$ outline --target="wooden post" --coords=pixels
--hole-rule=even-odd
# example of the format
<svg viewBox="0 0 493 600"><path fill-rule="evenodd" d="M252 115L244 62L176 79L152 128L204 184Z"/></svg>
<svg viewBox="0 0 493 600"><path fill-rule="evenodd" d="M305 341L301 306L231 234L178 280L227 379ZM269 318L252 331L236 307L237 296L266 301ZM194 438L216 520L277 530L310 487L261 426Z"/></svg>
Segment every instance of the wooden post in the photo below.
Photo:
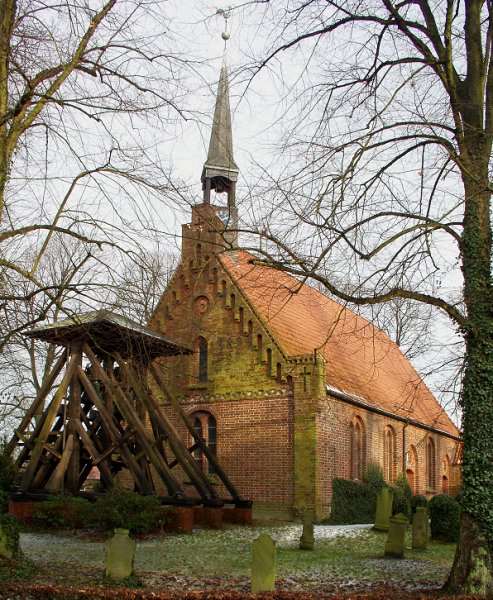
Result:
<svg viewBox="0 0 493 600"><path fill-rule="evenodd" d="M66 487L73 493L77 493L80 489L80 442L76 424L80 421L81 405L81 386L76 369L71 380L69 395L67 439L73 438L73 447L67 467L66 480ZM76 367L82 367L82 352L80 343L70 345L71 361L75 362Z"/></svg>
<svg viewBox="0 0 493 600"><path fill-rule="evenodd" d="M151 364L149 367L153 377L167 399L181 416L188 430L200 448L214 468L214 472L218 475L225 486L235 501L242 501L242 498L220 464L216 456L210 450L201 436L194 427L187 415L178 402L168 391L159 371Z"/></svg>
<svg viewBox="0 0 493 600"><path fill-rule="evenodd" d="M117 447L119 447L121 455L127 467L131 473L137 486L142 493L150 494L154 492L152 485L145 476L131 451L125 443L120 445L122 435L115 423L113 418L113 414L109 412L90 381L80 366L79 368L78 375L85 390L96 407L102 419L104 429L110 441Z"/></svg>
<svg viewBox="0 0 493 600"><path fill-rule="evenodd" d="M39 407L44 401L66 361L67 355L66 349L62 354L47 377L45 378L39 391L32 405L26 413L17 429L14 430L14 434L6 447L6 453L11 455L17 444L18 440L22 440L25 430L36 413Z"/></svg>
<svg viewBox="0 0 493 600"><path fill-rule="evenodd" d="M167 437L171 450L179 463L196 488L202 498L210 498L217 499L218 497L213 487L209 482L206 475L199 467L172 423L160 410L157 402L153 396L151 391L145 383L144 374L140 378L133 373L133 369L127 365L121 366L125 370L130 383L134 389L136 395L148 412L152 422L154 422L158 431ZM138 381L142 381L142 385L139 385ZM143 390L141 386L146 386Z"/></svg>
<svg viewBox="0 0 493 600"><path fill-rule="evenodd" d="M176 479L162 456L157 453L153 447L152 443L148 438L147 432L134 409L123 391L115 381L111 381L99 364L94 354L87 344L84 344L84 351L91 361L91 363L97 375L112 394L115 402L118 408L127 422L135 431L136 438L140 443L148 458L165 484L171 496L180 497L184 497L185 495L180 485Z"/></svg>
<svg viewBox="0 0 493 600"><path fill-rule="evenodd" d="M53 423L55 419L59 408L64 397L76 367L75 361L70 361L69 365L66 371L62 381L48 409L40 432L35 442L33 451L32 451L29 463L23 476L19 487L23 491L27 491L33 478L43 451L43 446L51 429Z"/></svg>

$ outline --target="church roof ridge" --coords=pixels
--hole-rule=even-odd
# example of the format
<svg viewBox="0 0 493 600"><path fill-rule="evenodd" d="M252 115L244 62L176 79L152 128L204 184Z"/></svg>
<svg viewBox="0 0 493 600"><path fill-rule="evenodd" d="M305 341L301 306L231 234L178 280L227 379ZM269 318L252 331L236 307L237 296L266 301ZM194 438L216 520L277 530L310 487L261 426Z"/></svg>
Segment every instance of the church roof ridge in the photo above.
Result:
<svg viewBox="0 0 493 600"><path fill-rule="evenodd" d="M225 252L218 257L227 272L261 317L266 327L288 357L312 353L315 348L323 355L327 365L327 382L330 386L365 398L375 408L408 418L438 430L443 430L457 436L459 431L409 361L395 343L380 329L347 307L287 273L266 266L253 264L254 255L244 250L236 250L236 262Z"/></svg>

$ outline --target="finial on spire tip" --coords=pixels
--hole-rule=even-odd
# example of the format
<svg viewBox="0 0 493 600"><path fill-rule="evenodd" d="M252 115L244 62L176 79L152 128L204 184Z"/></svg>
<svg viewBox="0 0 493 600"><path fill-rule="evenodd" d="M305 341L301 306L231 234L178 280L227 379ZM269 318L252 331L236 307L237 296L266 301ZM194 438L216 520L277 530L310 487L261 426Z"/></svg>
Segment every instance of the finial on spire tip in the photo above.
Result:
<svg viewBox="0 0 493 600"><path fill-rule="evenodd" d="M230 33L227 29L228 22L229 16L230 18L231 10L229 9L217 9L216 14L218 15L222 15L225 20L225 30L221 35L221 36L225 43L225 50L226 48L226 43L230 38Z"/></svg>

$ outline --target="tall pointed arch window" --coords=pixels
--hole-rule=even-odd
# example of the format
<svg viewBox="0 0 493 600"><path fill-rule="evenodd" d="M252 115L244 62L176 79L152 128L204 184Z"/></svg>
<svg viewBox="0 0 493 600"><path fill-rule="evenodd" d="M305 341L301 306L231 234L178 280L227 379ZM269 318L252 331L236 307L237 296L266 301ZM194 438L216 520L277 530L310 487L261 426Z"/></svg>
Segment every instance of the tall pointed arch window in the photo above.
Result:
<svg viewBox="0 0 493 600"><path fill-rule="evenodd" d="M426 444L426 477L427 487L434 490L436 485L436 469L435 446L432 438L428 438Z"/></svg>
<svg viewBox="0 0 493 600"><path fill-rule="evenodd" d="M204 337L200 336L198 339L198 379L199 383L206 383L208 380L208 342Z"/></svg>
<svg viewBox="0 0 493 600"><path fill-rule="evenodd" d="M393 429L391 426L387 426L384 430L383 449L383 457L384 477L387 482L390 482L394 480L396 457L396 451L395 434Z"/></svg>
<svg viewBox="0 0 493 600"><path fill-rule="evenodd" d="M217 423L215 417L208 412L204 411L194 413L191 417L194 428L202 437L207 447L215 457L217 453ZM195 460L202 471L209 475L213 475L214 471L213 467L202 450L196 449L193 454ZM191 439L192 444L195 443Z"/></svg>
<svg viewBox="0 0 493 600"><path fill-rule="evenodd" d="M441 478L441 492L444 494L449 494L450 490L449 486L450 484L449 480L450 474L450 460L448 456L449 455L445 455L442 461L441 469L442 473Z"/></svg>
<svg viewBox="0 0 493 600"><path fill-rule="evenodd" d="M351 464L350 466L351 478L360 480L363 478L364 468L364 452L365 448L364 439L364 428L362 420L358 417L355 417L350 424L350 458Z"/></svg>
<svg viewBox="0 0 493 600"><path fill-rule="evenodd" d="M414 495L417 493L417 485L418 463L418 457L416 449L414 445L411 445L408 450L406 457L406 475L408 483Z"/></svg>

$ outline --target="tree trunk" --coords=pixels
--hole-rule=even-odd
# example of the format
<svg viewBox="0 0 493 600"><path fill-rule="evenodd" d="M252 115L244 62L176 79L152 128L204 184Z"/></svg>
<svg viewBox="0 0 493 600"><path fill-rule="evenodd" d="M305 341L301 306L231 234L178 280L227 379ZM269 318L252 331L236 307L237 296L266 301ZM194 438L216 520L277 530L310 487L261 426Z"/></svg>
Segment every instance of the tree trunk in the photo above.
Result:
<svg viewBox="0 0 493 600"><path fill-rule="evenodd" d="M491 278L491 255L492 243L490 213L491 195L489 191L487 162L479 142L475 152L470 152L469 171L474 177L463 174L465 198L465 209L462 242L462 266L464 278L464 298L467 310L467 323L464 329L466 344L465 369L461 401L463 433L463 454L462 477L463 481L462 516L460 537L452 570L445 587L448 592L474 594L493 598L493 304Z"/></svg>
<svg viewBox="0 0 493 600"><path fill-rule="evenodd" d="M474 519L468 513L463 513L461 521L461 532L452 569L444 588L449 594L473 594L493 598L493 554L491 545L488 541L485 533Z"/></svg>
<svg viewBox="0 0 493 600"><path fill-rule="evenodd" d="M0 222L1 224L4 208L4 199L5 189L8 177L10 162L10 158L7 147L8 127L9 121L7 115L9 109L8 100L8 83L10 52L10 42L16 8L16 4L15 0L3 0L0 5Z"/></svg>

